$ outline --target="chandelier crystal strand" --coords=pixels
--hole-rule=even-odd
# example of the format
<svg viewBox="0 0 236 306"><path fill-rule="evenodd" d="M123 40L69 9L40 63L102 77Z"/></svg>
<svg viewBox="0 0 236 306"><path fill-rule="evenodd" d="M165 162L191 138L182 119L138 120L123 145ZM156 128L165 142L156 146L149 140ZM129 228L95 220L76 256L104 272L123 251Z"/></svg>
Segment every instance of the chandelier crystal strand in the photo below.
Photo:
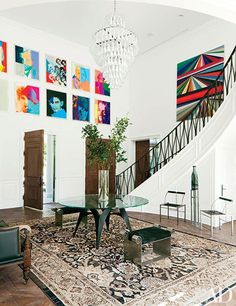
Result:
<svg viewBox="0 0 236 306"><path fill-rule="evenodd" d="M138 51L138 46L137 39L136 35L125 27L125 23L122 17L116 14L116 2L114 2L114 13L106 17L106 23L105 27L98 30L94 35L94 44L92 50L95 60L102 69L103 74L105 79L107 83L109 83L110 88L115 89L121 87L125 79L128 72L129 67L132 63Z"/></svg>

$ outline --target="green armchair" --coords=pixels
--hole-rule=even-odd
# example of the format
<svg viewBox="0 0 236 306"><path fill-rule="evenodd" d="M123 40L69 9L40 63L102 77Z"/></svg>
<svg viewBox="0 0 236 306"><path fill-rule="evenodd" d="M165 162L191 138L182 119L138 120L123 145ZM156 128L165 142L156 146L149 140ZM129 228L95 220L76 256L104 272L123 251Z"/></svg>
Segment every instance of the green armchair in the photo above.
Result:
<svg viewBox="0 0 236 306"><path fill-rule="evenodd" d="M23 277L26 283L28 282L31 263L31 249L30 236L31 228L27 225L22 225L10 227L6 226L3 221L0 221L0 268L3 267L14 264L18 264L23 263Z"/></svg>

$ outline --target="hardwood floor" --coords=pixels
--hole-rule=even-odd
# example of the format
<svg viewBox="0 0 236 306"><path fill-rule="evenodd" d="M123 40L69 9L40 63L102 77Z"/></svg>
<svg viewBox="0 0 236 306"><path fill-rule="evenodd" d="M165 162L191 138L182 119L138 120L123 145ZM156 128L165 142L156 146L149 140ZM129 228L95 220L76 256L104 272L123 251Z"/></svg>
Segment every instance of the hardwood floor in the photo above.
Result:
<svg viewBox="0 0 236 306"><path fill-rule="evenodd" d="M0 305L3 306L49 306L54 305L34 283L30 278L27 284L24 283L22 274L22 270L16 265L6 267L0 269Z"/></svg>
<svg viewBox="0 0 236 306"><path fill-rule="evenodd" d="M10 266L12 267L0 268L0 306L13 306L17 305L22 306L45 306L54 305L34 283L33 281L29 280L28 284L25 286L22 276L22 270L17 266ZM54 204L45 204L43 212L34 209L24 208L4 209L0 210L0 220L2 219L10 225L16 223L26 223L30 220L54 216L54 214L51 210L51 208L60 205ZM129 216L142 220L163 225L184 232L210 239L209 227L205 227L201 230L195 227L189 221L183 222L181 218L178 226L175 218L163 218L161 224L159 220L159 216L155 214L145 213L129 212ZM214 232L214 236L213 240L231 244L236 246L236 232L234 236L230 236L230 224L224 224L220 231L216 229ZM232 289L223 296L208 305L213 306L219 305L220 306L236 306L236 289Z"/></svg>
<svg viewBox="0 0 236 306"><path fill-rule="evenodd" d="M227 223L223 225L221 230L217 229L214 229L214 235L212 239L210 236L210 230L209 226L205 225L204 225L202 231L200 228L196 227L191 224L191 221L187 220L184 223L183 219L179 219L179 225L177 225L176 218L172 218L168 219L166 217L162 217L162 222L160 222L160 218L158 214L144 213L133 212L129 212L129 216L142 220L168 227L172 228L176 230L202 237L213 240L230 244L236 246L236 221L234 221L235 234L231 236L231 224Z"/></svg>

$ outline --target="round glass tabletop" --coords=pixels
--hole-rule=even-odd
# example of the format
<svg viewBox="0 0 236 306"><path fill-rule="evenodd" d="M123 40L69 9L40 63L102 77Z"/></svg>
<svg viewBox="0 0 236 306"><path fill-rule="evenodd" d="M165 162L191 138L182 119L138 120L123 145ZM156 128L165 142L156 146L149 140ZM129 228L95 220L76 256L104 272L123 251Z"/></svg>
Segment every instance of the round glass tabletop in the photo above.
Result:
<svg viewBox="0 0 236 306"><path fill-rule="evenodd" d="M102 209L109 208L113 209L117 208L121 209L122 208L127 208L136 207L148 204L148 199L137 196L129 195L122 197L119 198L115 195L110 195L109 197L109 201L99 201L99 196L96 194L88 194L86 195L78 196L76 197L66 198L58 201L58 203L64 206L71 207L89 209Z"/></svg>

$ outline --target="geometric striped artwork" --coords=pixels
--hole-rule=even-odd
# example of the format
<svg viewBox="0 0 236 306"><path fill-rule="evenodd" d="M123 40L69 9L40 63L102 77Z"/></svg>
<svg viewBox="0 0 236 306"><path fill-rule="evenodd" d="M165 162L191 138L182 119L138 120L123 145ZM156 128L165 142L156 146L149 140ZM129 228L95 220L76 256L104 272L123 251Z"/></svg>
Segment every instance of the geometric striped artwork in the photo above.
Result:
<svg viewBox="0 0 236 306"><path fill-rule="evenodd" d="M219 75L223 67L224 63L224 45L214 49L207 52L191 58L177 64L177 121L183 121L195 106L206 93L211 86L212 86ZM220 83L217 88L217 92L219 93L223 92L223 76L219 78ZM212 90L212 96L214 93Z"/></svg>

